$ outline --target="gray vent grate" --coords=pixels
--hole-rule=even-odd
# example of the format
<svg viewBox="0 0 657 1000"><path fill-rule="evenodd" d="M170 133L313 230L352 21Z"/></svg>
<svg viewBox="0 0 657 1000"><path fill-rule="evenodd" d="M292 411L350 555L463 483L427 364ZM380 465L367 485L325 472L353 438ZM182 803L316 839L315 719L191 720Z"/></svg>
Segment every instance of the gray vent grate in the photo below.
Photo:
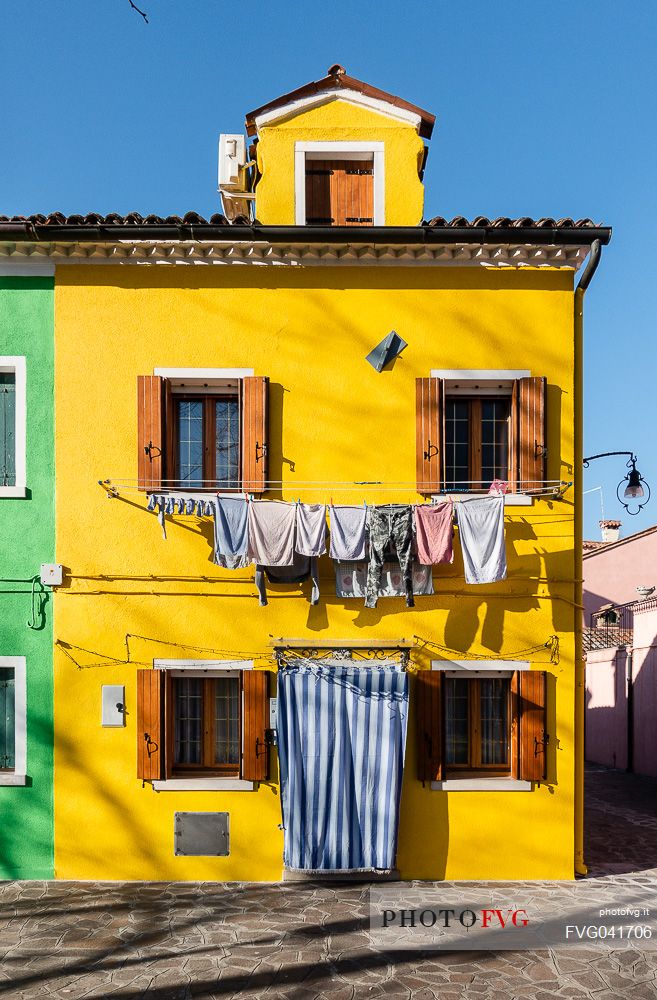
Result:
<svg viewBox="0 0 657 1000"><path fill-rule="evenodd" d="M176 812L174 816L174 856L229 856L229 814L225 812Z"/></svg>

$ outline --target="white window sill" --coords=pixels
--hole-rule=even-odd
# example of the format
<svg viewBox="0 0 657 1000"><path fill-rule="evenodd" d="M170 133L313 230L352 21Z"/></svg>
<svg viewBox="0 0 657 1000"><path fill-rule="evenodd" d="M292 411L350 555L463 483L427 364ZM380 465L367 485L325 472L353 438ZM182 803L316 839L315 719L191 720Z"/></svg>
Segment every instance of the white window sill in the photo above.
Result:
<svg viewBox="0 0 657 1000"><path fill-rule="evenodd" d="M159 791L253 791L255 783L247 780L232 778L190 778L186 779L178 779L156 780L152 782L154 790Z"/></svg>
<svg viewBox="0 0 657 1000"><path fill-rule="evenodd" d="M431 781L431 790L452 791L514 791L519 792L532 790L532 782L523 780L503 778L475 778L465 779L448 779L441 781Z"/></svg>
<svg viewBox="0 0 657 1000"><path fill-rule="evenodd" d="M504 506L532 506L535 498L531 495L520 493L508 493L504 495ZM441 500L450 499L454 501L478 498L484 498L492 495L485 492L459 492L436 495L431 499Z"/></svg>
<svg viewBox="0 0 657 1000"><path fill-rule="evenodd" d="M27 488L24 486L0 486L0 497L25 498L27 493Z"/></svg>
<svg viewBox="0 0 657 1000"><path fill-rule="evenodd" d="M4 773L0 773L0 786L22 786L26 785L26 776L19 774L6 772Z"/></svg>

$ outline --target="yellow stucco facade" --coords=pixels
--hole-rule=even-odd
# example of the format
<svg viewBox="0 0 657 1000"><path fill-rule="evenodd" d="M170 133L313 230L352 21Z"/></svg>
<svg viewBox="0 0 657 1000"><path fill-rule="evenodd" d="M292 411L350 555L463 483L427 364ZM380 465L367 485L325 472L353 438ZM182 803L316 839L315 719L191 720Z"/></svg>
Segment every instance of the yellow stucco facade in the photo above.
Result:
<svg viewBox="0 0 657 1000"><path fill-rule="evenodd" d="M210 561L209 521L171 517L166 542L143 494L128 490L109 500L98 479L136 479L136 376L160 367L249 367L271 379L270 479L282 482L269 494L286 499L389 502L392 492L372 486L346 490L329 483L364 480L408 483L394 491L394 500L415 502L415 379L436 368L527 369L548 377L548 479L572 477L574 375L573 370L572 275L555 271L448 268L206 268L60 267L56 286L57 551L70 576L56 595L56 873L59 878L280 879L282 838L275 752L272 781L250 792L155 792L136 778L135 670L159 657L226 658L248 655L271 669L269 637L371 640L421 637L467 656L511 657L559 636L559 661L551 665L547 648L526 657L549 672L550 743L547 782L529 792L433 792L415 778L414 712L411 708L402 803L398 862L403 878L570 878L573 874L574 551L572 498L507 509L508 580L492 586L465 586L459 545L453 565L434 567L435 597L418 597L412 610L400 599L382 599L374 611L357 601L336 598L330 559L321 559L321 601L313 608L298 588L270 587L269 607L258 607L252 571L220 571ZM231 855L226 858L179 858L172 855L173 817L177 810L227 810L231 818ZM378 374L363 360L366 353L392 327L410 344L391 370ZM100 728L100 700L102 684L126 685L127 725L121 729ZM417 651L411 657L420 668L449 653ZM328 484L316 491L296 484L313 480Z"/></svg>
<svg viewBox="0 0 657 1000"><path fill-rule="evenodd" d="M136 670L151 667L155 659L252 660L257 669L275 670L270 643L277 636L325 642L412 640L411 669L427 669L435 658L525 659L548 674L547 780L526 791L436 791L417 779L413 677L399 832L398 865L402 879L570 879L574 873L574 755L576 584L574 492L505 509L508 579L492 585L466 586L458 543L453 564L434 567L434 594L407 608L402 599L381 599L376 610L337 595L329 556L320 559L321 599L312 607L300 586L270 586L268 607L258 606L253 569L226 571L212 564L211 520L177 515L167 518L167 539L137 488L137 377L162 368L249 369L270 379L268 497L311 502L420 502L416 491L415 380L437 369L521 369L547 378L547 479L573 481L575 402L581 390L574 368L573 273L568 269L444 264L261 266L139 266L126 263L67 263L56 274L56 557L65 567L65 584L55 592L55 872L62 879L279 880L284 869L277 753L270 750L270 780L242 791L157 791L137 777ZM424 144L413 127L336 100L261 130L256 215L263 224L294 224L294 143L313 140L384 140L386 225L416 225L422 217L423 191L418 172ZM174 813L181 811L224 811L230 814L230 854L226 857L176 857L173 852ZM393 328L409 345L391 367L378 374L365 360L366 354ZM101 687L125 685L126 725L114 729L101 727ZM110 498L98 480L117 482L119 495Z"/></svg>

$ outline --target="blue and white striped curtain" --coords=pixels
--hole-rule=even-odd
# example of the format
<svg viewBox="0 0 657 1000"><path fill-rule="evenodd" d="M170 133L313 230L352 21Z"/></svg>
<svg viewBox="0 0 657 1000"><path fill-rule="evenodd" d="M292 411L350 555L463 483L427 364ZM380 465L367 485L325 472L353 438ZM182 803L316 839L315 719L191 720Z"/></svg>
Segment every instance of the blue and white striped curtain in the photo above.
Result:
<svg viewBox="0 0 657 1000"><path fill-rule="evenodd" d="M301 665L283 667L278 674L278 732L284 838L284 861L288 868L299 870L389 870L395 865L398 824L408 713L408 677L398 664L384 667L318 664L303 660Z"/></svg>

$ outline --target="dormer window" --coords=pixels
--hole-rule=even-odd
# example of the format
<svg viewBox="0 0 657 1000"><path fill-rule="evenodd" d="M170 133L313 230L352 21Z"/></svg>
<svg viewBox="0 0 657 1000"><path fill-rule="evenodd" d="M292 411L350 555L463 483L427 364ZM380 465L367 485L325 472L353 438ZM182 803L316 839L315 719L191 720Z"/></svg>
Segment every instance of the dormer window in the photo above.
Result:
<svg viewBox="0 0 657 1000"><path fill-rule="evenodd" d="M384 142L296 142L295 147L295 212L297 225L322 226L369 226L385 224L384 201Z"/></svg>

